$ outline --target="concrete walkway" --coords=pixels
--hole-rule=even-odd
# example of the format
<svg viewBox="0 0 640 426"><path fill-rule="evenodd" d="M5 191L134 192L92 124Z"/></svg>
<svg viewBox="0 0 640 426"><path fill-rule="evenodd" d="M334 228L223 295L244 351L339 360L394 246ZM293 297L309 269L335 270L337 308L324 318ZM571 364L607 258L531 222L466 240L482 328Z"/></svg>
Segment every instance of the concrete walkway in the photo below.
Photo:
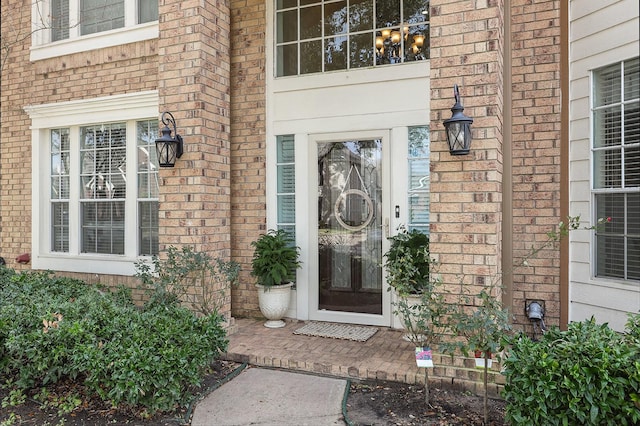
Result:
<svg viewBox="0 0 640 426"><path fill-rule="evenodd" d="M320 426L345 425L342 413L342 402L345 394L347 381L343 379L261 368L247 368L237 376L214 391L195 406L191 426L233 426L250 425L273 426Z"/></svg>

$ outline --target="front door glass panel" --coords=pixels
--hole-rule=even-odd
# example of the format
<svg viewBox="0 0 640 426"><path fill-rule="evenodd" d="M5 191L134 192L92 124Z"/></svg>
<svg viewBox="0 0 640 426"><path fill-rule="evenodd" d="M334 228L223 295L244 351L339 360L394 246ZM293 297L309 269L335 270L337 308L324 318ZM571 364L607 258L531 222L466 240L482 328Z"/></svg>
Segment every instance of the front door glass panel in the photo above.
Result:
<svg viewBox="0 0 640 426"><path fill-rule="evenodd" d="M337 141L318 143L318 219L319 303L320 310L375 314L382 314L382 210L382 139Z"/></svg>

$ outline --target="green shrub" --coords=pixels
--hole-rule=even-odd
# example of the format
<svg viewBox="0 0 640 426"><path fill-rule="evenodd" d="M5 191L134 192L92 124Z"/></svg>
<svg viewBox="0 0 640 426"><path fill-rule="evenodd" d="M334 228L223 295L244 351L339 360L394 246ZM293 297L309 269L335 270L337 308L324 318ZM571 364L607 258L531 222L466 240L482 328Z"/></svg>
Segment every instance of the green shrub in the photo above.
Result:
<svg viewBox="0 0 640 426"><path fill-rule="evenodd" d="M570 324L567 331L551 330L544 334L540 341L535 342L525 336L519 336L513 340L508 356L504 362L504 373L507 379L503 395L507 403L506 418L511 424L580 425L628 425L640 423L640 343L638 327L640 314L631 315L627 328L628 334L618 334L606 325L597 325L594 319Z"/></svg>
<svg viewBox="0 0 640 426"><path fill-rule="evenodd" d="M158 256L153 256L151 262L141 261L136 263L136 275L141 281L142 287L148 295L147 307L158 305L180 303L201 314L205 315L218 314L225 303L231 286L236 284L240 270L239 264L234 261L227 261L217 258L212 258L209 254L197 251L189 246L184 246L181 250L171 245L165 253L166 258L162 259Z"/></svg>
<svg viewBox="0 0 640 426"><path fill-rule="evenodd" d="M145 407L150 411L170 411L190 397L190 392L200 383L202 371L226 349L227 339L218 314L198 316L175 302L158 303L139 309L134 306L127 291L122 289L112 293L77 280L55 277L50 273L28 273L0 276L0 353L4 362L0 365L0 373L12 381L18 389L38 388L67 378L83 382L89 391L115 406Z"/></svg>

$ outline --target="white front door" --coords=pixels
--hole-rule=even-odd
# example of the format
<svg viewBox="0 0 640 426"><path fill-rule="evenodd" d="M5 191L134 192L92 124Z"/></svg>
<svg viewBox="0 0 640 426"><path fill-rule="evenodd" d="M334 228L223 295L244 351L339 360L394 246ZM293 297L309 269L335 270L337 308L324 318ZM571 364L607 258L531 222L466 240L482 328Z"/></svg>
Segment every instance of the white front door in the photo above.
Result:
<svg viewBox="0 0 640 426"><path fill-rule="evenodd" d="M309 179L315 179L317 184L317 208L310 212L311 233L318 245L311 258L309 297L309 318L316 320L389 326L391 314L391 305L382 270L383 255L387 248L387 241L389 221L389 190L390 186L389 131L384 130L310 136L309 163L316 166L309 171Z"/></svg>

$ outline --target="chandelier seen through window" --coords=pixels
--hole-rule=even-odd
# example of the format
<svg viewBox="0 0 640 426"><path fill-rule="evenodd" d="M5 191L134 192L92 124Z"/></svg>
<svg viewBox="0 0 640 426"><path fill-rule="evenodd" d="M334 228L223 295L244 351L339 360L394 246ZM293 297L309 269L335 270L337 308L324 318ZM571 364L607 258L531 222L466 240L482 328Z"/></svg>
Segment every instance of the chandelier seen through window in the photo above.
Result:
<svg viewBox="0 0 640 426"><path fill-rule="evenodd" d="M345 0L329 1L307 0L276 0L276 76L285 76L343 70L410 62L429 58L429 0Z"/></svg>

